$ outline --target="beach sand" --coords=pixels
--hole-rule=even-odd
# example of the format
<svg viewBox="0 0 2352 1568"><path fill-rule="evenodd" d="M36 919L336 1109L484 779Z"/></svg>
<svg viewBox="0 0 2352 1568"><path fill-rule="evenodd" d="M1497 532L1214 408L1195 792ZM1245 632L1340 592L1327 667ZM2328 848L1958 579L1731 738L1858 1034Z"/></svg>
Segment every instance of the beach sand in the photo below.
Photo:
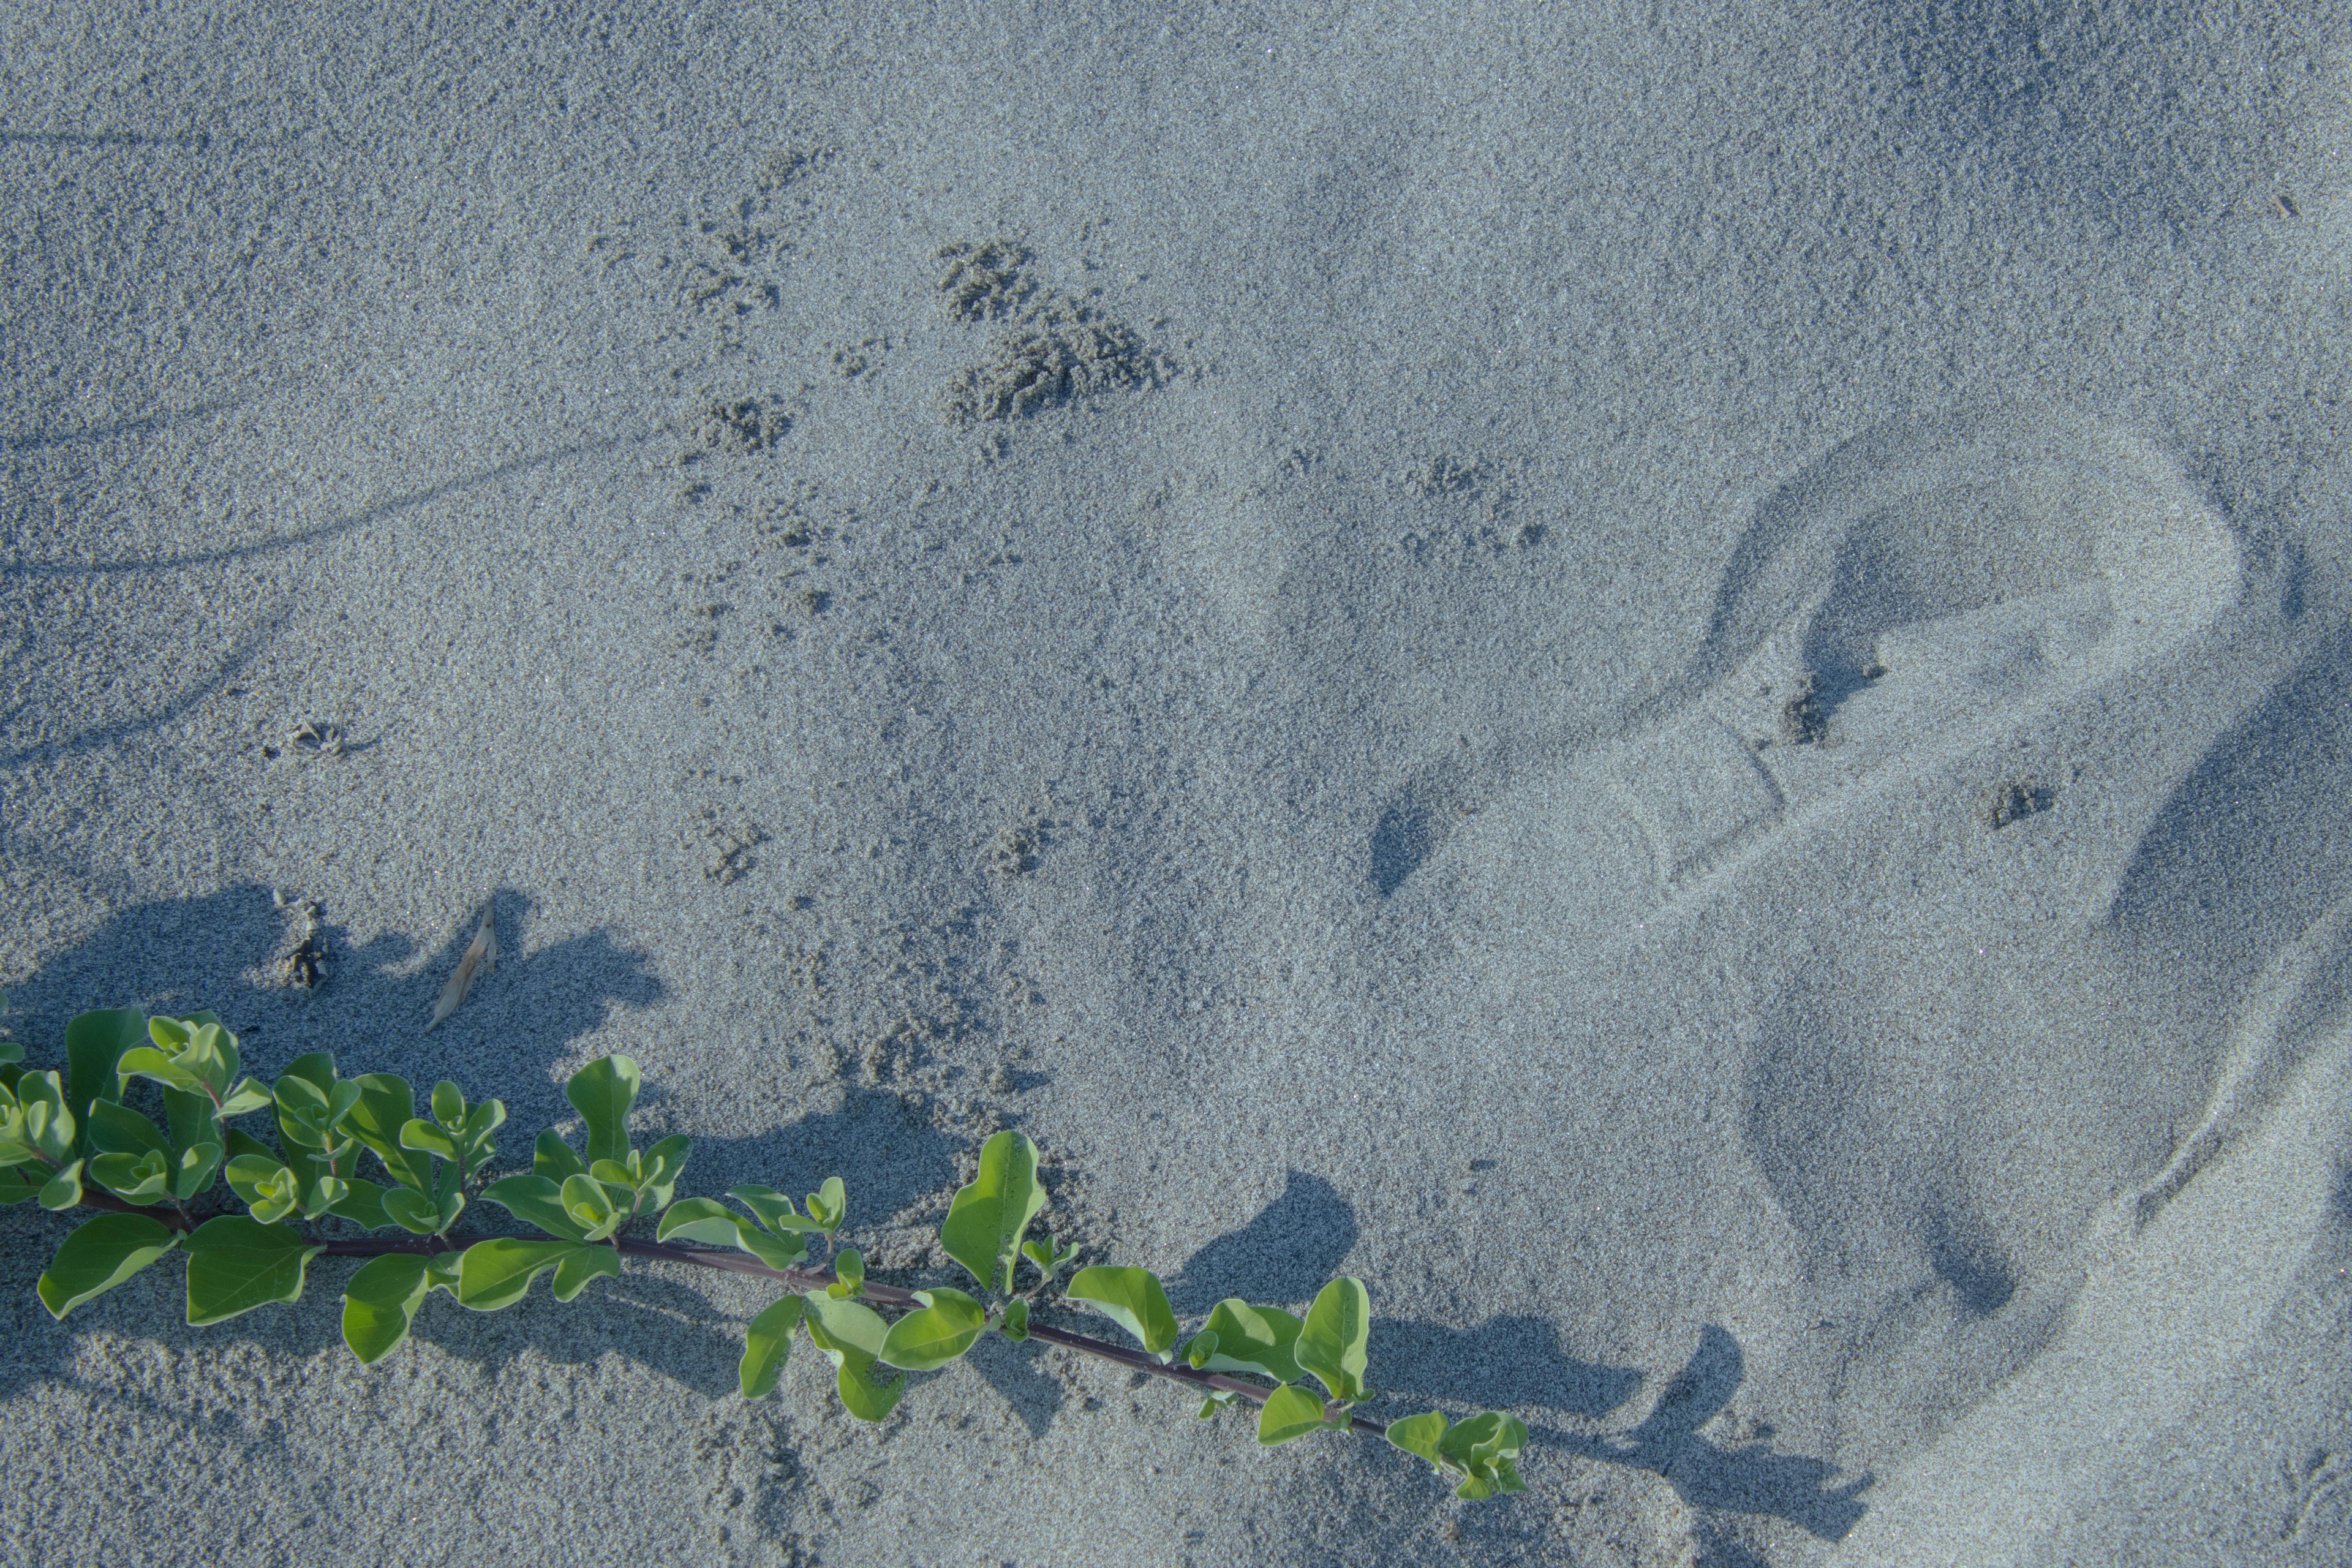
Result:
<svg viewBox="0 0 2352 1568"><path fill-rule="evenodd" d="M765 1288L660 1266L488 1316L436 1297L391 1359L357 1366L336 1328L345 1263L320 1261L301 1303L190 1330L171 1262L55 1323L32 1289L68 1219L19 1206L0 1218L0 1556L26 1563L857 1563L2336 1564L2352 1555L2352 65L2342 9L1584 6L476 6L58 7L0 20L0 570L5 1023L42 1067L84 1008L217 1009L265 1077L302 1051L505 1100L517 1159L583 1062L625 1051L647 1079L639 1127L696 1139L682 1193L847 1179L853 1241L896 1283L949 1282L935 1225L988 1131L1017 1126L1047 1152L1055 1234L1163 1275L1181 1314L1233 1294L1295 1308L1342 1271L1371 1289L1373 1415L1507 1408L1529 1425L1526 1495L1470 1506L1384 1444L1318 1437L1261 1452L1246 1420L1038 1346L987 1342L872 1428L846 1418L804 1344L772 1400L739 1400L734 1361ZM486 909L503 958L440 1028L424 1025Z"/></svg>

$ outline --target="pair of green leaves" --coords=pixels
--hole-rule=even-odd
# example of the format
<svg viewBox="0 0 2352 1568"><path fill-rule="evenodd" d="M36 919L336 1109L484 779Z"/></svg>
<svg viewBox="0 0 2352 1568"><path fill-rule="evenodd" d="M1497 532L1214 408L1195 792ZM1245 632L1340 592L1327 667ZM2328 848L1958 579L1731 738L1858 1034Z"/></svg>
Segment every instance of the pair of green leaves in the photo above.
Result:
<svg viewBox="0 0 2352 1568"><path fill-rule="evenodd" d="M37 1286L44 1305L58 1318L118 1285L174 1248L184 1247L188 1258L186 1286L187 1321L198 1326L217 1322L272 1301L291 1302L301 1295L308 1261L323 1248L285 1226L263 1224L243 1215L219 1215L184 1235L145 1215L110 1213L87 1221L67 1237Z"/></svg>

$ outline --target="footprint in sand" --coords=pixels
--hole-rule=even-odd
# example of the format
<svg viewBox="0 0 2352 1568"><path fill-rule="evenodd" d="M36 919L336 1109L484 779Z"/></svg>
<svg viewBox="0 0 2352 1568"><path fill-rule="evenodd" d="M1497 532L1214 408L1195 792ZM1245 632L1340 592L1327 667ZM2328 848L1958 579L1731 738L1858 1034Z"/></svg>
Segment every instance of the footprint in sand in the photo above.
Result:
<svg viewBox="0 0 2352 1568"><path fill-rule="evenodd" d="M1416 868L1445 905L1490 910L1487 924L1564 954L1654 926L1668 906L1696 902L1731 870L1856 789L1916 771L1937 755L1976 747L1990 726L2015 728L2036 710L2155 657L2217 621L2242 593L2238 542L2164 457L2130 436L2058 408L2037 405L1993 415L1895 420L1847 441L1762 502L1727 570L1706 634L1685 674L1631 724L1622 742L1517 784ZM1555 868L1549 878L1524 877L1530 864ZM1392 894L1405 879L1391 871L1381 890Z"/></svg>
<svg viewBox="0 0 2352 1568"><path fill-rule="evenodd" d="M1759 1352L1828 1400L1850 1468L1901 1463L2072 1330L2089 1258L2206 1256L2233 1150L2295 1164L2294 1215L2256 1272L2281 1279L2325 1209L2325 1155L2271 1149L2282 1107L2310 1120L2314 1073L2340 1075L2352 988L2341 901L2352 885L2352 645L2325 643L2245 568L2234 535L2159 452L2113 427L2046 407L1966 420L1903 421L1871 431L1818 461L1765 502L1734 556L1688 675L1618 744L1517 782L1433 849L1393 894L1454 934L1452 953L1414 978L1526 1033L1528 1048L1637 1013L1624 999L1678 986L1693 995L1691 1038L1640 1043L1694 1101L1724 1077L1738 1079L1737 1163L1790 1235L1807 1332ZM2242 1343L2255 1330L2240 1296L2178 1300L2158 1341ZM2126 1355L2140 1342L2109 1334L2082 1353Z"/></svg>

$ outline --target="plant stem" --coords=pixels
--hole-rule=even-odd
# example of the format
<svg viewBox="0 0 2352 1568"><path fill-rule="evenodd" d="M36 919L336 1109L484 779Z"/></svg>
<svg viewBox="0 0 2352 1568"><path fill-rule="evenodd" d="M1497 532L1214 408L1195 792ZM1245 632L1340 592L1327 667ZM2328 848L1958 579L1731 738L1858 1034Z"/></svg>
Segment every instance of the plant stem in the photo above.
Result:
<svg viewBox="0 0 2352 1568"><path fill-rule="evenodd" d="M1161 1363L1139 1350L1032 1321L1026 1337L1203 1392L1224 1392L1263 1405L1273 1389L1225 1374L1199 1371L1180 1361ZM615 1237L611 1243L623 1257L679 1264L772 1279L797 1292L820 1290L836 1282L837 1276L829 1269L774 1269L746 1254ZM464 1249L483 1237L456 1238L438 1236L373 1237L327 1242L322 1256L341 1258L372 1258L398 1253L431 1255ZM156 1214L100 1191L85 1189L83 1205L112 1212L148 1214L176 1229L192 1230L195 1223L184 1215ZM870 1281L862 1285L861 1296L878 1304L908 1310L921 1306L911 1291ZM1347 1429L1385 1437L1386 1425L1363 1416L1347 1416Z"/></svg>

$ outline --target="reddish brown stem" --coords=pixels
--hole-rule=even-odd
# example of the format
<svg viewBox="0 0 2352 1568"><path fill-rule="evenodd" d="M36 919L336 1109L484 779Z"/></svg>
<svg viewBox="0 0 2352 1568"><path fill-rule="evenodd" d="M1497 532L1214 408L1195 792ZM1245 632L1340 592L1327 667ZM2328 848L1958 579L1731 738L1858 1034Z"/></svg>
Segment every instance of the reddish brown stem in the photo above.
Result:
<svg viewBox="0 0 2352 1568"><path fill-rule="evenodd" d="M1221 1392L1264 1405L1273 1389L1228 1375L1197 1370L1180 1361L1163 1364L1141 1351L1033 1321L1027 1337L1117 1364L1137 1373L1178 1383L1203 1393ZM778 1282L797 1293L825 1289L838 1280L830 1269L774 1269L742 1253L619 1237L611 1243L622 1256L759 1277ZM371 1258L404 1253L428 1256L463 1250L485 1237L453 1238L436 1236L372 1237L326 1242L323 1256L341 1258ZM84 1188L83 1205L107 1211L145 1214L175 1229L193 1230L196 1221L170 1211L141 1208L94 1188ZM911 1310L921 1305L910 1291L868 1280L862 1286L861 1298L884 1306ZM1385 1437L1386 1425L1360 1416L1349 1416L1348 1427L1370 1436Z"/></svg>

